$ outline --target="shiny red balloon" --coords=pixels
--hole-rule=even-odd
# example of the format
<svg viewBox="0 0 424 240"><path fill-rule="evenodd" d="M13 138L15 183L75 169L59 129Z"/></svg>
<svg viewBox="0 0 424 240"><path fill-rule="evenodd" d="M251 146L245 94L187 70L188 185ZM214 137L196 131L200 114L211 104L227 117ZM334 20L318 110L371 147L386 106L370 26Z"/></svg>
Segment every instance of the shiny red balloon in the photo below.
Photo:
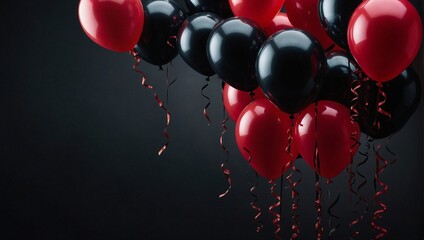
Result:
<svg viewBox="0 0 424 240"><path fill-rule="evenodd" d="M355 143L355 139L359 139L360 133L358 124L353 124L350 119L350 111L343 105L339 103L331 101L319 101L316 115L316 105L312 104L305 109L298 117L295 129L294 138L300 153L304 160L316 171L323 177L331 179L340 174L350 162L358 147ZM315 146L317 146L319 163L320 168L316 167L315 160Z"/></svg>
<svg viewBox="0 0 424 240"><path fill-rule="evenodd" d="M284 0L266 0L268 1L260 0L229 0L230 6L235 16L247 18L254 21L258 24L263 27L267 26L280 11L284 3Z"/></svg>
<svg viewBox="0 0 424 240"><path fill-rule="evenodd" d="M305 31L309 33L316 39L320 42L323 48L326 49L330 47L333 43L333 42L324 29L321 24L320 21L318 9L318 4L319 0L287 0L285 5L288 17L291 23L294 27Z"/></svg>
<svg viewBox="0 0 424 240"><path fill-rule="evenodd" d="M348 28L348 43L352 54L364 72L372 79L379 82L384 82L395 78L410 65L417 54L421 45L422 35L422 25L420 17L413 5L406 0L372 0L361 3L352 15Z"/></svg>
<svg viewBox="0 0 424 240"><path fill-rule="evenodd" d="M81 0L79 4L79 19L83 29L89 38L99 45L112 51L123 52L132 50L136 44L142 32L144 21L144 13L142 4L140 0Z"/></svg>
<svg viewBox="0 0 424 240"><path fill-rule="evenodd" d="M274 18L271 23L264 27L264 30L268 37L279 31L287 29L293 28L292 24L290 22L286 13L279 12Z"/></svg>
<svg viewBox="0 0 424 240"><path fill-rule="evenodd" d="M265 98L254 101L243 110L238 119L236 124L235 133L237 145L244 158L248 161L250 157L250 164L261 176L271 180L277 179L287 170L286 166L298 156L298 152L294 140L290 148L291 155L285 150L289 142L288 138L289 136L288 131L291 126L291 120L288 114L283 112L269 100Z"/></svg>
<svg viewBox="0 0 424 240"><path fill-rule="evenodd" d="M231 119L236 122L240 114L246 106L252 102L252 101L260 99L266 97L262 91L259 87L253 91L254 95L252 97L249 92L242 91L230 86L229 84L225 84L223 91L223 100L225 108Z"/></svg>

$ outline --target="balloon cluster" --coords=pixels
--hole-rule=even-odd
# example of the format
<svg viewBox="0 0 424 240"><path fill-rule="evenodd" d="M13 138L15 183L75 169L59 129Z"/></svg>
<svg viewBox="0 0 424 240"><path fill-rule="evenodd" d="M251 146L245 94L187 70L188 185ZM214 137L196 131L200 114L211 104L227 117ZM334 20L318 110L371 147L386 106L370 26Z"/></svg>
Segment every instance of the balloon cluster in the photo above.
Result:
<svg viewBox="0 0 424 240"><path fill-rule="evenodd" d="M265 3L261 0L186 0L189 14L173 0L150 0L143 5L140 0L81 0L79 8L79 18L84 31L94 42L107 49L120 52L134 51L145 61L158 66L168 63L179 54L192 69L205 76L217 75L226 83L223 90L224 105L231 118L236 122L235 134L239 150L257 172L264 177L272 180L280 177L288 167L299 155L323 177L332 178L338 175L348 164L357 150L357 143L362 132L374 138L385 138L399 131L406 123L419 105L421 88L417 75L409 66L417 54L421 43L422 33L422 24L416 9L406 0L270 0ZM286 13L280 12L285 2Z"/></svg>

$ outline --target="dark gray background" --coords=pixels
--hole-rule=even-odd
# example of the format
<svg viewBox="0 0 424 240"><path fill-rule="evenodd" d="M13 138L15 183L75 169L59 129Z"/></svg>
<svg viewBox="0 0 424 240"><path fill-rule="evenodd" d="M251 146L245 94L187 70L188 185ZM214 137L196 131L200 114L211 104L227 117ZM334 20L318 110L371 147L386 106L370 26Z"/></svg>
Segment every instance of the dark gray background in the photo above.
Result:
<svg viewBox="0 0 424 240"><path fill-rule="evenodd" d="M156 153L164 141L162 134L165 118L164 113L157 107L151 92L140 86L139 77L132 69L133 60L129 55L110 52L94 44L86 37L79 24L77 14L78 1L9 1L2 3L1 12L2 49L0 77L0 239L196 239L272 239L273 228L266 213L264 217L265 229L260 235L254 232L253 213L249 206L251 199L249 189L255 178L248 165L240 156L234 143L234 124L230 123L225 140L231 154L230 167L235 186L224 200L217 197L227 186L219 165L226 158L219 145L222 115L220 81L215 77L206 91L213 100L209 109L213 124L210 128L201 114L205 101L199 93L205 79L185 65L178 56L173 62L174 68L170 68L171 77L178 76L178 81L170 88L169 107L172 113L171 142L163 157L158 157ZM382 222L389 230L389 239L423 240L423 115L424 111L423 104L404 129L392 139L391 144L400 159L395 165L389 167L382 177L390 185L390 192L383 197L389 208ZM314 239L313 172L299 160L298 165L304 172L300 192L301 239ZM342 197L334 211L342 218L342 227L338 230L336 239L347 239L348 231L346 224L351 217L347 189L347 174L343 173L334 183L331 200L340 191ZM164 97L165 72L143 62L142 69ZM283 220L284 240L289 236L289 191L283 191ZM259 187L260 205L265 210L272 201L266 181L261 180ZM371 159L363 169L369 181L364 193L369 199L372 195L372 174L375 165ZM370 239L373 233L367 220L360 225L361 239ZM422 77L424 56L421 51L415 64ZM324 211L328 205L327 186L323 184L325 195L323 201ZM422 11L422 1L416 0L416 4Z"/></svg>

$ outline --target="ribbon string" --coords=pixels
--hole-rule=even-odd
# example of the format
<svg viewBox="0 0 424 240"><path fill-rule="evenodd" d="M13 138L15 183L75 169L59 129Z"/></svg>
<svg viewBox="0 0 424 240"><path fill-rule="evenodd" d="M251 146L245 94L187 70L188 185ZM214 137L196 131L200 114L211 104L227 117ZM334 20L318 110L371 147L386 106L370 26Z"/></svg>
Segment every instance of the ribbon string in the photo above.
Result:
<svg viewBox="0 0 424 240"><path fill-rule="evenodd" d="M339 192L336 198L330 205L327 210L327 212L329 216L329 228L328 239L331 240L333 237L333 235L337 230L340 226L340 217L339 217L333 213L333 210L339 202L340 198L340 192ZM330 200L331 198L331 187L333 183L333 181L332 180L328 180L329 187L328 196ZM333 220L338 222L333 226L332 228Z"/></svg>
<svg viewBox="0 0 424 240"><path fill-rule="evenodd" d="M170 112L169 111L165 106L163 102L159 97L153 85L147 83L147 79L145 76L144 72L138 69L138 65L139 66L141 62L141 58L138 54L138 53L134 51L130 51L130 54L134 57L135 61L133 68L135 72L141 75L141 82L142 86L152 91L155 99L158 105L162 110L166 112L166 125L163 131L163 134L166 139L166 143L162 146L158 152L158 155L161 156L168 146L170 141L170 137L167 131L168 128L170 124L171 116Z"/></svg>
<svg viewBox="0 0 424 240"><path fill-rule="evenodd" d="M292 231L291 239L298 239L300 234L298 215L297 211L299 207L300 193L295 189L300 183L302 181L302 177L294 181L293 178L294 174L297 173L301 175L303 173L295 166L294 157L291 152L291 148L293 143L293 132L295 123L293 114L290 115L291 125L287 131L288 135L288 144L285 150L287 154L290 154L291 161L284 166L283 171L284 174L285 170L291 166L292 171L288 174L286 178L290 186L292 203L291 207L292 223L291 227Z"/></svg>
<svg viewBox="0 0 424 240"><path fill-rule="evenodd" d="M321 240L323 236L324 232L324 230L322 224L322 206L321 202L322 196L322 190L320 186L320 163L319 159L318 138L317 134L318 124L318 104L316 101L315 106L315 138L314 159L314 168L316 169L315 174L315 205L317 212L317 216L315 225L315 229L317 236L317 240Z"/></svg>
<svg viewBox="0 0 424 240"><path fill-rule="evenodd" d="M388 161L380 154L382 144L378 144L377 148L374 142L374 147L376 166L376 171L374 177L374 186L375 188L374 201L376 205L376 208L373 214L371 224L373 229L377 231L377 235L372 239L380 239L388 235L388 230L377 223L377 221L382 219L383 214L387 211L387 205L380 200L382 195L388 192L388 185L381 180L380 176L385 170L388 165ZM383 86L381 82L378 82L378 97L377 112L374 124L379 130L381 128L380 124L379 115L380 115L389 119L391 118L391 114L384 110L383 107L387 100L387 96L383 89ZM379 186L382 190L377 190Z"/></svg>
<svg viewBox="0 0 424 240"><path fill-rule="evenodd" d="M383 238L388 235L388 230L377 223L377 221L382 219L383 214L387 211L387 205L383 203L380 199L382 195L388 192L388 185L383 182L380 178L380 176L388 165L388 161L380 154L380 149L381 151L382 144L378 144L378 145L375 149L375 144L374 146L376 165L376 172L374 177L375 185L375 189L374 200L376 204L376 208L374 212L371 224L373 228L377 231L377 235L373 238L374 240ZM377 191L378 185L383 189Z"/></svg>
<svg viewBox="0 0 424 240"><path fill-rule="evenodd" d="M255 179L254 183L250 189L250 194L253 198L253 200L250 204L251 208L253 209L255 213L254 220L256 224L256 232L260 233L259 232L263 229L263 224L261 220L260 219L262 215L262 211L260 207L257 205L258 199L259 201L258 195L256 191L257 188L259 183L259 177L257 172L255 170ZM246 151L249 155L248 162L250 165L252 157L251 153L247 148L243 147L244 151Z"/></svg>
<svg viewBox="0 0 424 240"><path fill-rule="evenodd" d="M227 128L226 124L230 117L226 115L225 106L223 109L223 120L221 125L222 127L222 131L220 137L220 144L221 148L225 153L226 157L225 161L221 164L221 169L228 182L228 186L227 190L223 193L219 195L219 199L224 197L228 194L232 187L231 172L226 166L226 163L230 162L229 161L229 152L227 148L224 144L223 138L228 128ZM222 86L224 86L224 82L223 81Z"/></svg>
<svg viewBox="0 0 424 240"><path fill-rule="evenodd" d="M211 102L209 97L203 92L208 88L210 80L210 77L208 77L205 79L206 83L201 89L201 94L203 97L203 98L207 100L207 104L205 105L203 110L203 114L208 123L208 127L209 126L211 125L211 121L207 110L210 105Z"/></svg>
<svg viewBox="0 0 424 240"><path fill-rule="evenodd" d="M281 230L280 221L280 214L278 213L273 210L281 206L281 198L279 194L277 193L276 192L277 185L275 181L276 180L270 180L269 183L271 187L271 192L272 196L276 199L276 202L269 207L269 212L274 218L272 221L273 224L275 228L274 235L275 238L281 240L281 238L279 235Z"/></svg>

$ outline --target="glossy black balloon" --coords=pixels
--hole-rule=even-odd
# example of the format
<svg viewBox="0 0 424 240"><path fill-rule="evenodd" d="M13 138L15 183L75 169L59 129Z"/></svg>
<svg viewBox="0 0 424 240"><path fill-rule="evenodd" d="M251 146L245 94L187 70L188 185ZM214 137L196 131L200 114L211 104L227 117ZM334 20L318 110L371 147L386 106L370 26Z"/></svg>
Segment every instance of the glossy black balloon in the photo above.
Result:
<svg viewBox="0 0 424 240"><path fill-rule="evenodd" d="M259 54L256 67L260 86L267 96L272 101L283 111L290 114L299 112L315 100L326 68L326 60L324 52L320 44L308 34L300 30L285 30L270 37L263 46Z"/></svg>
<svg viewBox="0 0 424 240"><path fill-rule="evenodd" d="M215 73L209 63L207 56L207 50L206 52L208 38L214 26L220 22L221 18L215 14L211 13L198 13L188 18L182 25L178 34L177 38L177 42L178 50L181 56L185 61L188 65L196 71L202 74L207 76L211 76L215 74Z"/></svg>
<svg viewBox="0 0 424 240"><path fill-rule="evenodd" d="M383 83L382 89L386 95L386 101L381 108L390 114L390 118L387 117L378 112L378 103L383 98L378 99L379 93L378 95L379 89L375 81L368 81L364 82L360 90L360 94L361 96L358 108L360 114L359 123L362 132L374 138L380 139L388 137L396 133L401 130L416 110L420 102L421 96L421 84L417 74L413 69L409 68L393 80ZM377 120L380 124L380 128L377 127Z"/></svg>
<svg viewBox="0 0 424 240"><path fill-rule="evenodd" d="M319 0L318 8L319 10L319 15L321 23L326 30L329 35L336 44L345 49L349 48L347 40L347 35L348 25L351 17L353 13L362 1L363 0Z"/></svg>
<svg viewBox="0 0 424 240"><path fill-rule="evenodd" d="M190 16L191 15L201 12L210 12L214 13L218 15L222 18L229 18L234 16L230 7L229 2L228 0L185 0L185 2L188 8Z"/></svg>
<svg viewBox="0 0 424 240"><path fill-rule="evenodd" d="M344 105L350 109L354 95L351 90L352 84L355 80L358 80L356 64L351 56L346 53L342 51L331 52L331 53L327 55L327 68L325 76L323 81L321 85L320 91L318 97L319 100L330 100L338 102Z"/></svg>
<svg viewBox="0 0 424 240"><path fill-rule="evenodd" d="M233 87L243 91L252 91L258 87L255 69L256 58L263 43L266 39L266 35L262 31L258 25L252 21L244 18L235 17L223 21L214 28L208 40L207 49L208 59L214 71L227 83Z"/></svg>
<svg viewBox="0 0 424 240"><path fill-rule="evenodd" d="M135 48L136 51L142 59L154 65L163 65L169 62L178 55L178 51L176 45L176 38L179 28L186 19L186 15L183 10L178 4L171 0L155 0L149 1L144 5L144 10L145 20L142 34Z"/></svg>

